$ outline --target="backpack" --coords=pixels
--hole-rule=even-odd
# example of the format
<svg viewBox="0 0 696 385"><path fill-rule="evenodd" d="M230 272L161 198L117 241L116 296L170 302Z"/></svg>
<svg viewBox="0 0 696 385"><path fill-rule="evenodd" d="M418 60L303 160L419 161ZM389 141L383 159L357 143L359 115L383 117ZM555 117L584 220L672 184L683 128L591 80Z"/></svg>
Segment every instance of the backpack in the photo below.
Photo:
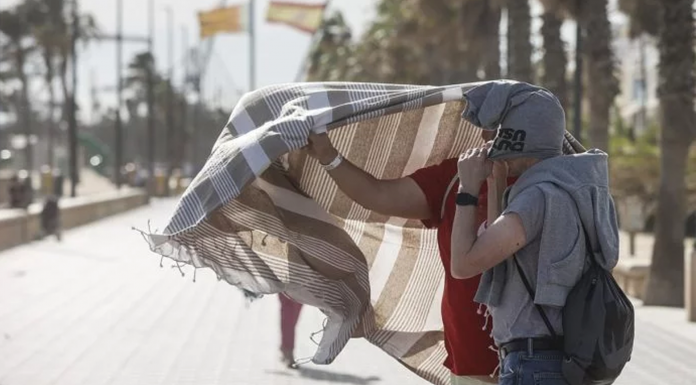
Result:
<svg viewBox="0 0 696 385"><path fill-rule="evenodd" d="M614 279L611 273L600 266L595 259L595 253L586 230L583 225L589 267L569 293L562 311L564 358L562 365L563 376L570 385L592 384L597 385L610 385L615 381L631 357L634 339L634 307ZM515 254L514 259L521 278L532 299L536 298L534 292ZM535 305L553 338L558 337L541 305Z"/></svg>

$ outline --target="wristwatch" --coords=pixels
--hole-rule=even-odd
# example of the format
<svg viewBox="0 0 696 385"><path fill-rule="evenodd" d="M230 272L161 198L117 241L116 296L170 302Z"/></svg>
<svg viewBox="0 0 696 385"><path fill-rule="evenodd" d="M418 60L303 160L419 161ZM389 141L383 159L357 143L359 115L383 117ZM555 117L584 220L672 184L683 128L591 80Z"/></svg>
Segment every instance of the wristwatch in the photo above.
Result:
<svg viewBox="0 0 696 385"><path fill-rule="evenodd" d="M456 202L455 200L456 205L461 206L477 206L478 204L478 198L468 193L462 192L461 192L456 195Z"/></svg>

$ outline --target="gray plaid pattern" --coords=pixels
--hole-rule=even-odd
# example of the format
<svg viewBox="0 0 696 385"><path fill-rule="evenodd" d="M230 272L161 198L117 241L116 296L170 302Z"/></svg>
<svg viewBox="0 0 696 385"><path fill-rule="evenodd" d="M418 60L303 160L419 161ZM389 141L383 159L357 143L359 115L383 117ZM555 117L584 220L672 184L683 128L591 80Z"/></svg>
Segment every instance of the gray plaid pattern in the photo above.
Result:
<svg viewBox="0 0 696 385"><path fill-rule="evenodd" d="M330 82L281 85L264 88L244 96L233 111L206 164L183 195L165 232L172 235L185 231L196 225L215 209L238 196L242 188L262 174L274 160L287 153L305 146L310 131L318 132L390 114L461 99L463 90L473 85L467 84L442 87L364 83L342 83Z"/></svg>

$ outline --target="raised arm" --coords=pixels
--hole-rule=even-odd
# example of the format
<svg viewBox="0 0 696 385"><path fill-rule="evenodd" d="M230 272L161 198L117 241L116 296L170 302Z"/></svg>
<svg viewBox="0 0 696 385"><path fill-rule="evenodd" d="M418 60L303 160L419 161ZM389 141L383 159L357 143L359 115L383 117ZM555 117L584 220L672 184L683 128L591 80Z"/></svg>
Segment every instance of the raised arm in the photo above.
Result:
<svg viewBox="0 0 696 385"><path fill-rule="evenodd" d="M328 172L339 188L350 198L365 208L386 215L395 216L404 218L425 220L430 219L431 213L424 193L413 179L406 177L389 180L378 179L344 159L338 166ZM319 161L323 165L327 165L336 159L339 154L330 141L327 134L311 134L309 138L310 143L307 149L308 154Z"/></svg>
<svg viewBox="0 0 696 385"><path fill-rule="evenodd" d="M451 264L451 272L453 277L459 279L465 279L475 276L508 258L525 245L527 241L525 230L518 214L514 213L498 217L481 235L477 237L475 226L475 206L458 206L456 210L452 233L451 250L452 255ZM466 154L461 156L458 164L460 181L459 192L466 193L477 196L483 183L491 174L494 164L486 159L486 148L468 150ZM497 186L491 188L496 191ZM493 211L488 215L495 215Z"/></svg>
<svg viewBox="0 0 696 385"><path fill-rule="evenodd" d="M508 173L507 166L504 162L495 162L493 166L491 175L487 179L488 188L487 197L488 206L487 207L487 225L492 225L502 213L502 199L504 192L507 187L507 177Z"/></svg>

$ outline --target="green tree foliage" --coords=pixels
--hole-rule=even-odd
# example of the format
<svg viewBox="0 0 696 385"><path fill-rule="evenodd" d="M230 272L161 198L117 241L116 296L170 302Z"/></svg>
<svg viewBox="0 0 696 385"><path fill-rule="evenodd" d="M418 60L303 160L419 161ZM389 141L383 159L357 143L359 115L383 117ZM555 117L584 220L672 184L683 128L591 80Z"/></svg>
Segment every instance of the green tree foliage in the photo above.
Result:
<svg viewBox="0 0 696 385"><path fill-rule="evenodd" d="M476 0L441 0L437 1L415 0L383 0L378 3L376 17L367 30L357 41L351 39L350 30L340 14L335 14L327 20L321 32L321 37L312 51L307 80L337 80L421 84L453 84L500 77L500 58L498 29L501 7L498 1Z"/></svg>

